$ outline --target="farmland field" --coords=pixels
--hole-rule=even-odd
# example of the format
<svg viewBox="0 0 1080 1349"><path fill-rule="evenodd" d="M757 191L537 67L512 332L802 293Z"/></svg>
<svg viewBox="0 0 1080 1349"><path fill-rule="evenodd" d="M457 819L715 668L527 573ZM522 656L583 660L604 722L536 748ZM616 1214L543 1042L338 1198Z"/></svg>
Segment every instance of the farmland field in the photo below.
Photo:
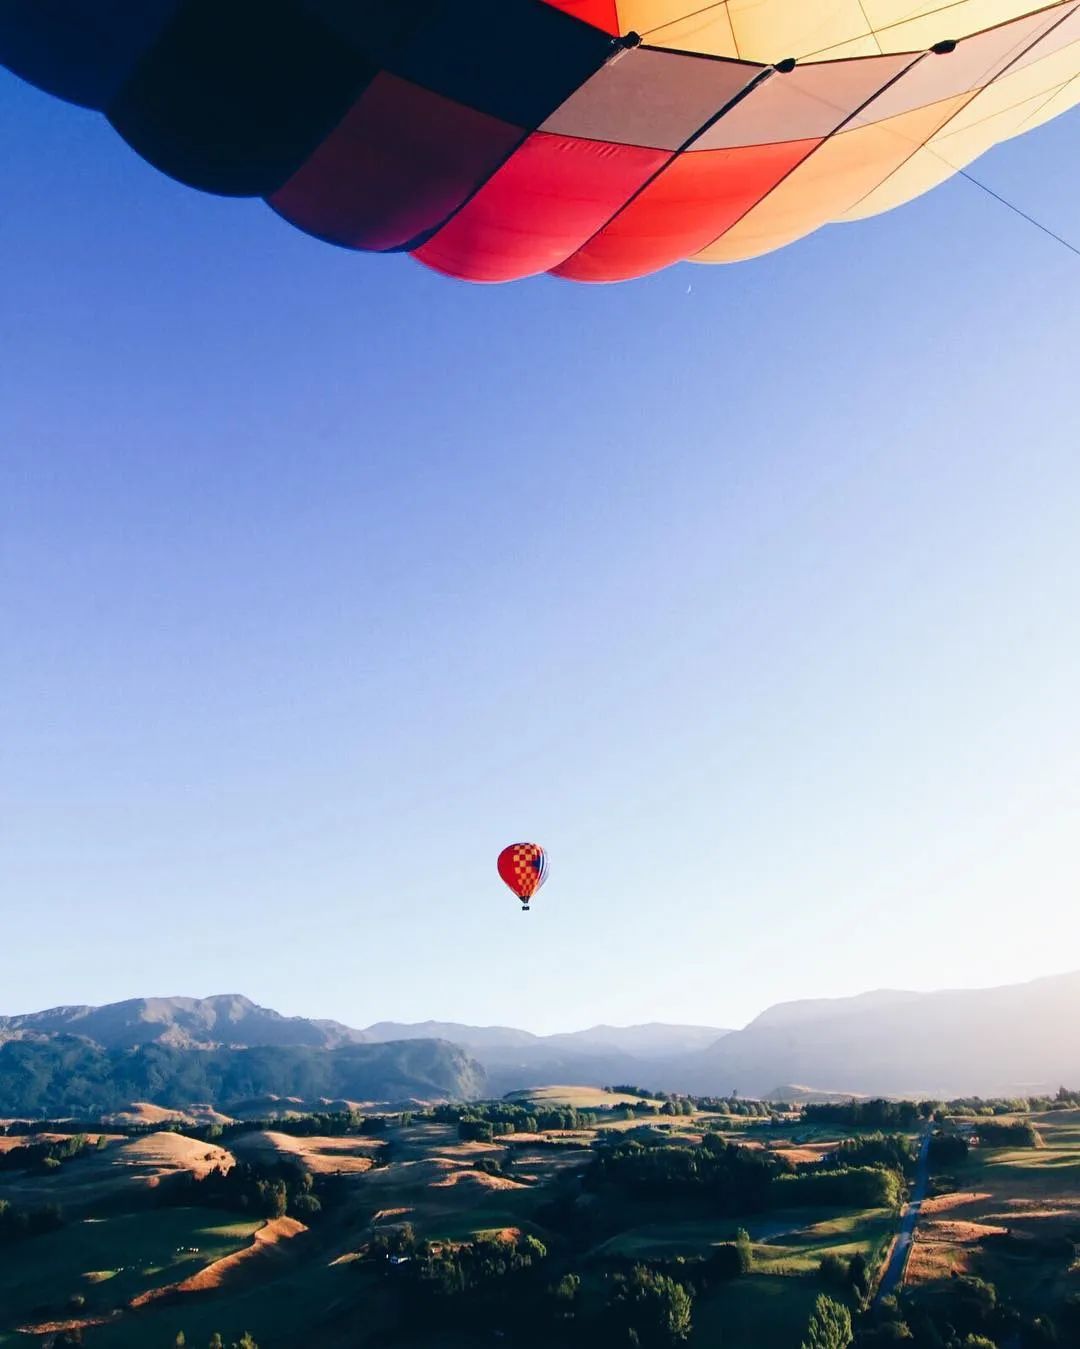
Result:
<svg viewBox="0 0 1080 1349"><path fill-rule="evenodd" d="M4 1329L11 1330L28 1322L64 1320L76 1314L74 1299L84 1299L81 1309L86 1316L102 1314L152 1289L182 1280L206 1265L246 1246L263 1220L239 1220L235 1214L180 1208L143 1211L78 1221L5 1252L0 1264L0 1305L4 1310Z"/></svg>
<svg viewBox="0 0 1080 1349"><path fill-rule="evenodd" d="M180 1332L193 1347L220 1333L228 1345L248 1331L262 1349L287 1349L311 1339L323 1349L357 1349L390 1342L404 1349L479 1349L519 1310L478 1304L477 1322L457 1315L452 1300L431 1309L434 1323L415 1322L429 1295L412 1275L413 1260L463 1260L473 1250L521 1252L526 1265L539 1259L535 1274L522 1274L521 1297L540 1300L506 1344L532 1345L544 1324L546 1290L571 1273L578 1282L574 1315L602 1324L635 1269L683 1280L693 1292L691 1348L798 1349L816 1300L826 1287L857 1315L864 1293L835 1280L835 1272L859 1267L871 1282L897 1229L897 1209L838 1202L768 1203L766 1195L742 1212L709 1187L638 1191L595 1169L603 1157L656 1159L679 1175L705 1175L710 1163L758 1167L771 1176L828 1175L845 1140L879 1147L882 1135L799 1117L747 1118L701 1109L664 1115L635 1098L583 1091L553 1088L482 1108L516 1122L495 1136L473 1136L453 1112L389 1118L375 1131L323 1135L315 1122L233 1123L207 1139L168 1132L119 1136L47 1174L0 1172L0 1199L70 1196L73 1205L62 1226L6 1249L0 1267L0 1345L42 1345L59 1331L76 1326L87 1349L172 1349ZM951 1188L929 1199L909 1270L908 1291L935 1287L955 1270L991 1271L1004 1293L1030 1305L1063 1300L1077 1280L1062 1262L1036 1266L1013 1250L987 1248L981 1239L993 1231L1058 1233L1080 1229L1080 1113L1059 1111L1037 1118L1041 1148L973 1149ZM396 1242L412 1253L396 1269L388 1260ZM294 1217L241 1210L274 1203ZM774 1193L788 1202L802 1191L784 1183ZM741 1248L741 1276L732 1278L730 1256ZM705 1278L706 1271L727 1260L728 1274ZM547 1339L559 1344L560 1324L548 1322Z"/></svg>
<svg viewBox="0 0 1080 1349"><path fill-rule="evenodd" d="M925 1202L907 1274L908 1287L931 1286L955 1274L976 1274L990 1279L1021 1306L1034 1312L1080 1290L1080 1269L1072 1262L1034 1259L1038 1244L1067 1241L1080 1234L1080 1110L1047 1112L1031 1116L1042 1146L1032 1149L977 1147L950 1173L951 1188Z"/></svg>

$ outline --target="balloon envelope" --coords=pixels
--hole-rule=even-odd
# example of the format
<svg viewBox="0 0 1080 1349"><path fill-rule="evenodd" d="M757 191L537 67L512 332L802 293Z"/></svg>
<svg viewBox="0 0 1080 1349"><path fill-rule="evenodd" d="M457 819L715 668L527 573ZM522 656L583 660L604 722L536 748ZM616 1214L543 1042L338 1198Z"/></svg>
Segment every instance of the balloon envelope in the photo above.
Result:
<svg viewBox="0 0 1080 1349"><path fill-rule="evenodd" d="M1034 0L725 0L703 5L700 0L0 0L0 62L55 95L99 109L138 153L178 180L221 194L264 197L280 215L311 234L348 248L412 254L435 270L475 281L504 281L546 271L583 282L638 277L680 260L733 262L778 248L833 220L852 220L891 208L929 189L998 142L1050 119L1080 100L1080 0L1040 5Z"/></svg>
<svg viewBox="0 0 1080 1349"><path fill-rule="evenodd" d="M516 896L526 904L535 896L547 878L548 862L545 850L535 843L518 843L509 846L500 853L497 864L500 877Z"/></svg>

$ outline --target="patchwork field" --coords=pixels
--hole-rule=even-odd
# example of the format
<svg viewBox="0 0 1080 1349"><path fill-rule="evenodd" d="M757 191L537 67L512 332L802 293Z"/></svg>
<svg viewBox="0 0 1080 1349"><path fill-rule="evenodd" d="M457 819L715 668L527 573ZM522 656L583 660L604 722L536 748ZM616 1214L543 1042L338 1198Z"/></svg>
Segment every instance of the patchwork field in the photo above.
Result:
<svg viewBox="0 0 1080 1349"><path fill-rule="evenodd" d="M640 1266L690 1279L745 1232L752 1268L740 1277L697 1287L690 1345L707 1349L797 1349L823 1284L822 1261L844 1269L860 1258L872 1276L897 1231L898 1213L890 1208L765 1206L738 1216L718 1216L707 1197L594 1193L585 1180L599 1148L666 1149L672 1161L735 1150L768 1166L821 1170L845 1138L866 1140L867 1132L792 1119L751 1120L698 1110L690 1115L636 1117L640 1099L554 1087L520 1100L541 1118L544 1110L608 1109L596 1122L478 1139L436 1113L406 1121L391 1117L380 1132L307 1133L303 1125L230 1122L216 1141L161 1129L107 1136L105 1143L45 1174L0 1170L0 1199L15 1204L61 1203L65 1225L5 1248L0 1265L0 1346L43 1346L64 1329L78 1328L87 1349L171 1349L181 1331L190 1345L205 1345L216 1332L228 1343L249 1331L262 1349L317 1342L321 1349L356 1349L375 1344L402 1313L403 1275L371 1254L398 1241L429 1243L428 1251L456 1252L488 1237L510 1250L533 1238L548 1252L540 1291L564 1269L577 1271L582 1308L602 1309L627 1272ZM1080 1111L1057 1111L1036 1117L1042 1148L973 1150L950 1191L927 1200L908 1272L908 1288L931 1287L954 1271L979 1270L1031 1305L1077 1288L1077 1270L1031 1260L1036 1244L1080 1233ZM404 1349L472 1349L490 1340L497 1325L480 1332L449 1325L393 1341ZM859 1300L842 1286L831 1291L857 1312ZM7 1152L21 1139L4 1138Z"/></svg>
<svg viewBox="0 0 1080 1349"><path fill-rule="evenodd" d="M1046 1112L1032 1117L1042 1145L1039 1149L973 1148L967 1160L951 1170L949 1178L956 1187L925 1201L905 1280L910 1288L932 1285L955 1274L976 1274L990 1279L1021 1306L1036 1311L1080 1290L1080 1266L1074 1261L1039 1258L1080 1237L1080 1110Z"/></svg>

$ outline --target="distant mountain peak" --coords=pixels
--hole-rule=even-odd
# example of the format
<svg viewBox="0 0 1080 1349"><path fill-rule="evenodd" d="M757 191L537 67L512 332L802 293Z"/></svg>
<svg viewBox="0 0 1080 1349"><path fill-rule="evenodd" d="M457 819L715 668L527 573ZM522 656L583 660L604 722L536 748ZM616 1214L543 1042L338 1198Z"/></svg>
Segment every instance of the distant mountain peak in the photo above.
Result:
<svg viewBox="0 0 1080 1349"><path fill-rule="evenodd" d="M328 1048L364 1040L362 1034L333 1021L315 1022L301 1017L286 1017L239 994L223 994L202 998L179 996L137 998L100 1006L65 1006L0 1019L0 1036L30 1033L79 1035L108 1049L160 1043L179 1048L245 1047L269 1045L289 1045Z"/></svg>

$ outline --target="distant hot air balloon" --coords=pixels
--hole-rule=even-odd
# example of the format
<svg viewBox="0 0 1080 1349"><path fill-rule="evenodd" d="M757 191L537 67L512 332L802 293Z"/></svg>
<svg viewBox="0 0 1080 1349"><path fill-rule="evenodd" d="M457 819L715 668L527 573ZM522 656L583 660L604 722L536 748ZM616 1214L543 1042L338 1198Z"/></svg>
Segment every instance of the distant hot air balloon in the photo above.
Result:
<svg viewBox="0 0 1080 1349"><path fill-rule="evenodd" d="M499 875L512 892L522 901L523 911L529 912L529 904L546 880L548 868L547 854L539 845L532 843L519 843L508 846L500 853L497 864Z"/></svg>
<svg viewBox="0 0 1080 1349"><path fill-rule="evenodd" d="M678 261L731 262L766 253L833 221L860 219L907 201L943 181L998 142L1044 123L1080 101L1080 0L443 0L0 0L0 64L59 97L97 109L141 156L182 183L224 195L263 197L282 218L321 239L353 250L410 254L437 271L474 281L505 281L548 271L576 281L613 281L645 275Z"/></svg>

